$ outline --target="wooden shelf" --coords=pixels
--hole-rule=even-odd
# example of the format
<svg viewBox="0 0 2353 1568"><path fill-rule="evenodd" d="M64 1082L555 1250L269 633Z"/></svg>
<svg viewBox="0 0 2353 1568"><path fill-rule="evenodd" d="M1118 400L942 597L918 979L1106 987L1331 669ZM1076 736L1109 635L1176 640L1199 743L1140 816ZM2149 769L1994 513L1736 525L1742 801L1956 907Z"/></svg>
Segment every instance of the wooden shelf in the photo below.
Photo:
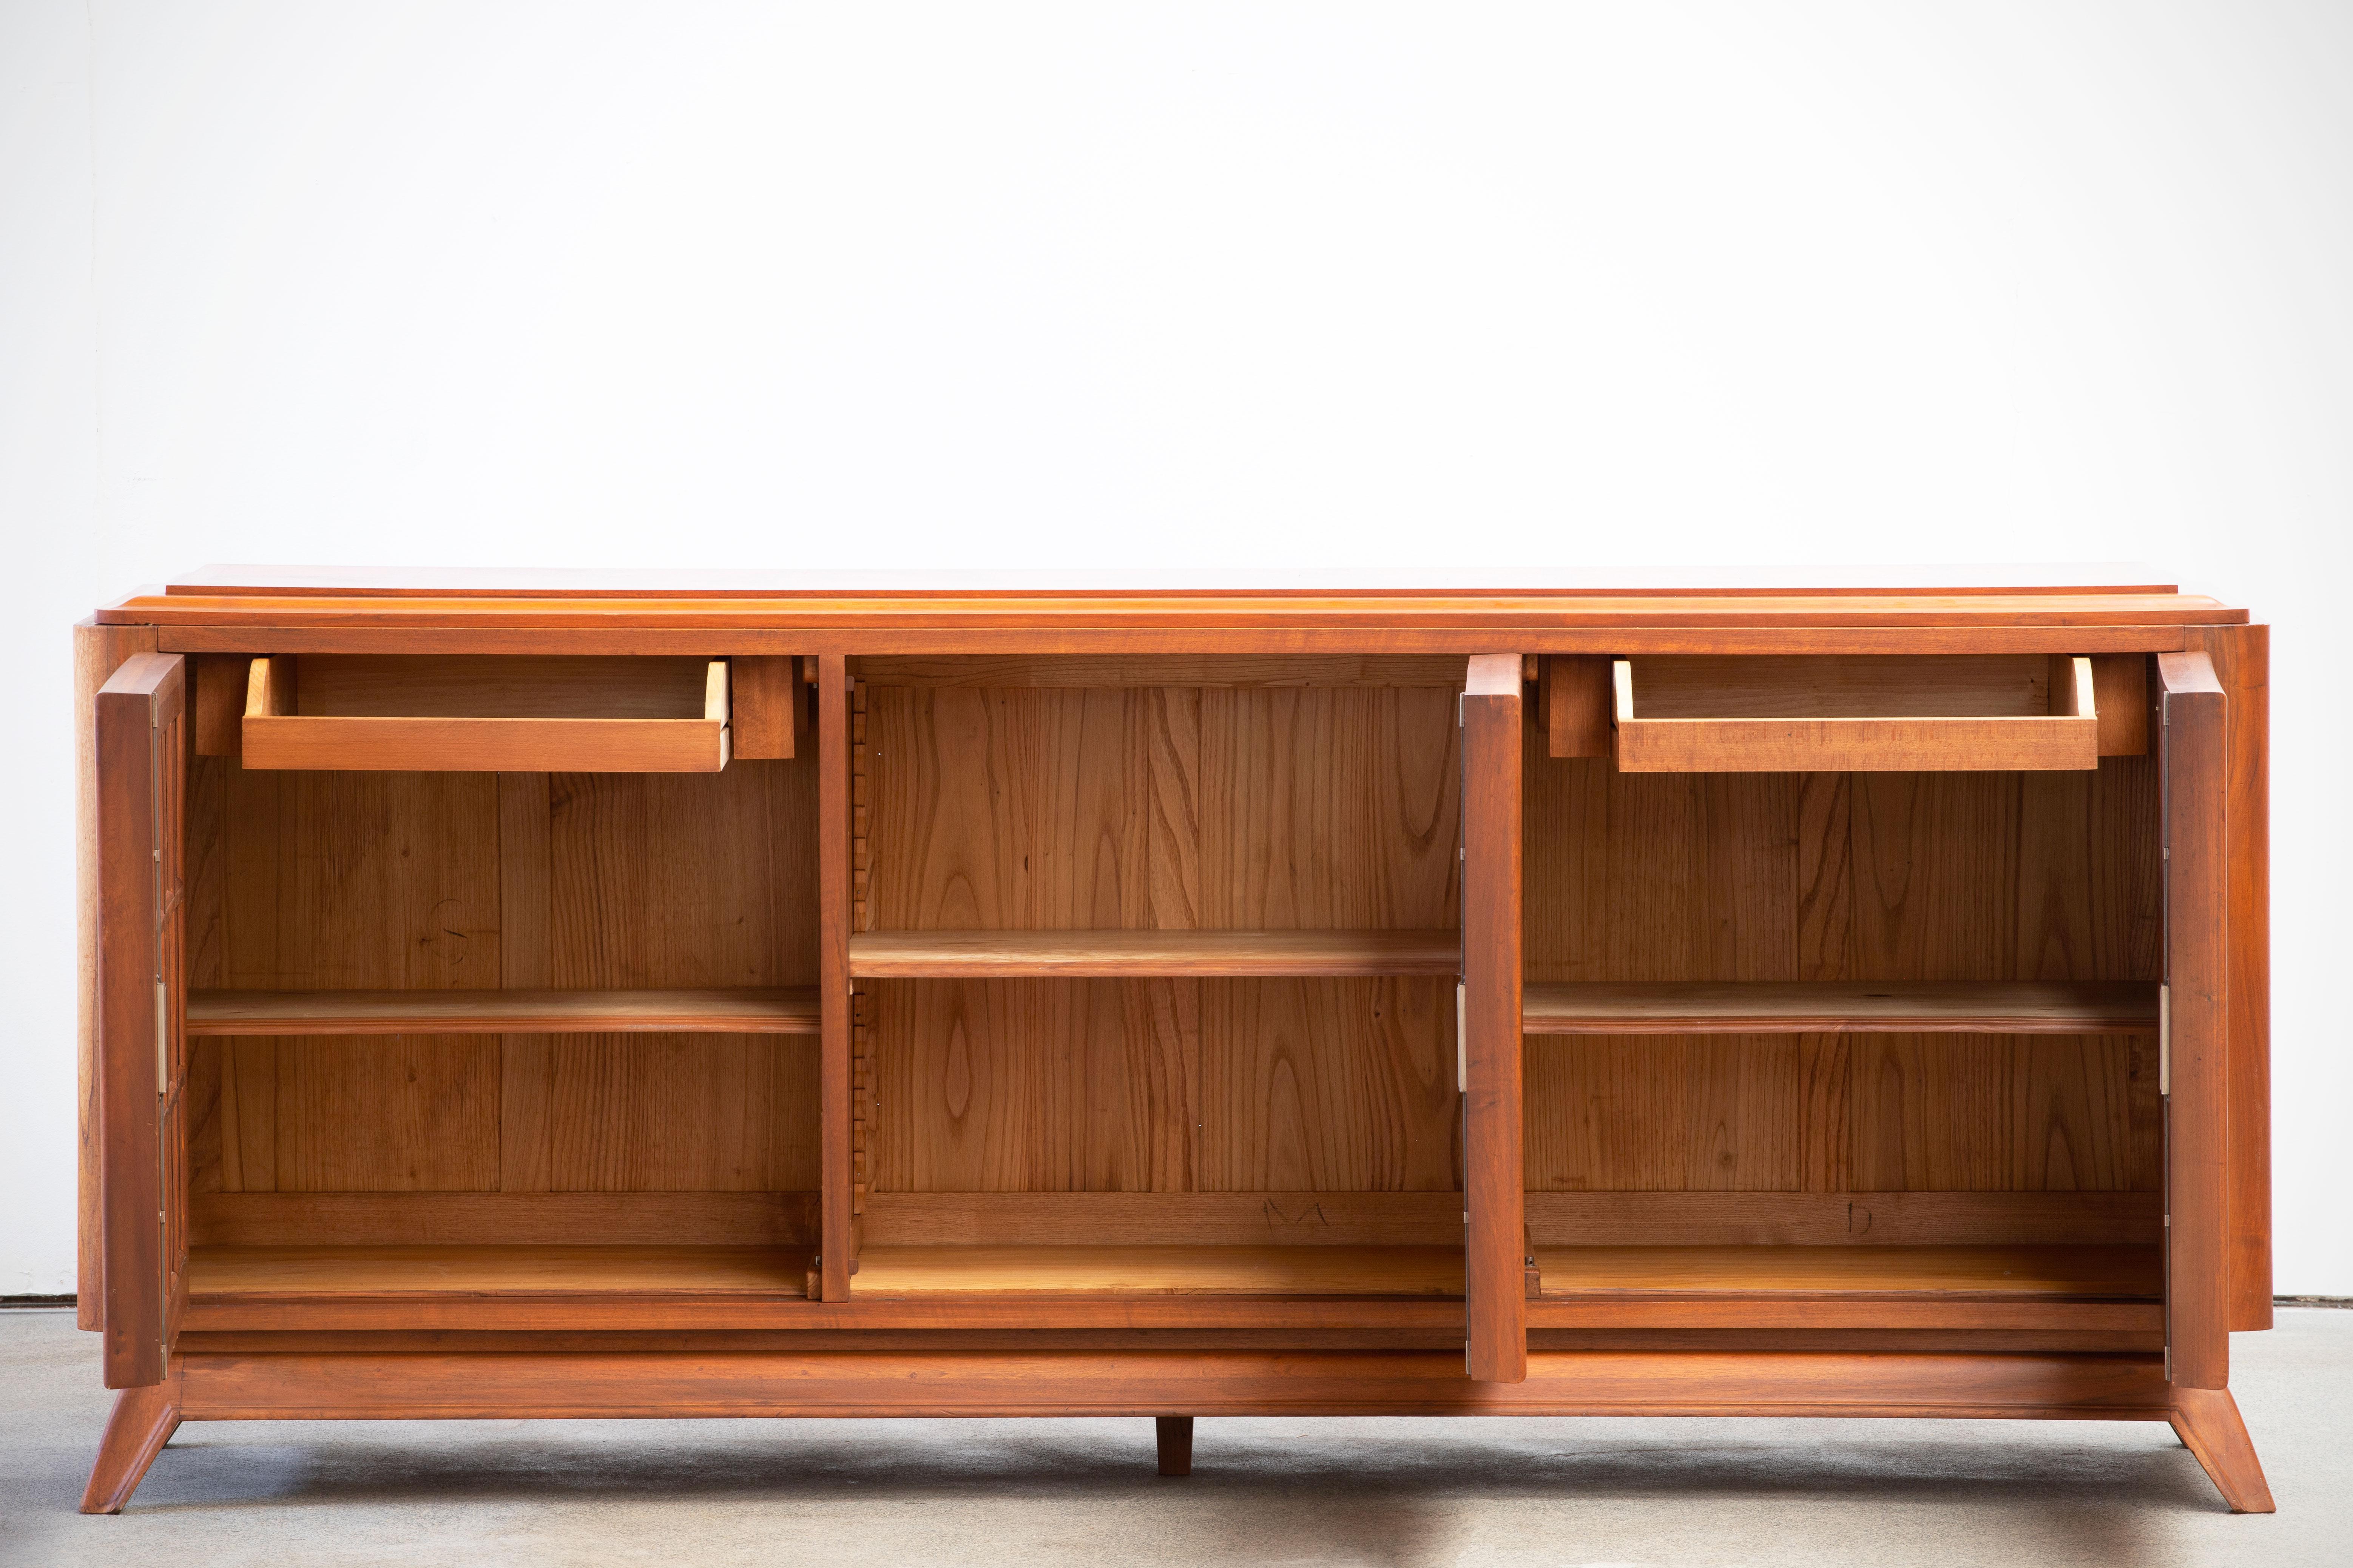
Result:
<svg viewBox="0 0 2353 1568"><path fill-rule="evenodd" d="M803 1250L690 1246L384 1246L313 1247L197 1247L191 1249L188 1276L192 1304L337 1298L629 1295L805 1297L809 1254Z"/></svg>
<svg viewBox="0 0 2353 1568"><path fill-rule="evenodd" d="M819 994L814 986L779 989L315 991L310 992L197 991L188 994L186 1033L192 1037L501 1033L654 1033L818 1034L819 1027Z"/></svg>
<svg viewBox="0 0 2353 1568"><path fill-rule="evenodd" d="M1849 1245L1811 1247L1750 1246L1540 1247L1535 1250L1543 1299L1889 1298L1926 1297L1949 1300L2062 1300L2090 1301L2153 1301L2161 1299L2161 1254L2156 1247L1942 1247Z"/></svg>
<svg viewBox="0 0 2353 1568"><path fill-rule="evenodd" d="M1532 1034L1836 1033L2155 1034L2158 1026L2158 987L2154 984L2021 982L1943 983L1751 982L1744 983L1555 983L1525 985L1522 1026Z"/></svg>
<svg viewBox="0 0 2353 1568"><path fill-rule="evenodd" d="M1107 1247L867 1247L852 1280L855 1296L879 1298L997 1295L1203 1295L1461 1297L1463 1292L1462 1252L1459 1247L1231 1247L1187 1246Z"/></svg>
<svg viewBox="0 0 2353 1568"><path fill-rule="evenodd" d="M854 934L849 942L851 974L876 977L1166 976L1454 976L1460 971L1461 938L1453 930L1389 931L881 931Z"/></svg>

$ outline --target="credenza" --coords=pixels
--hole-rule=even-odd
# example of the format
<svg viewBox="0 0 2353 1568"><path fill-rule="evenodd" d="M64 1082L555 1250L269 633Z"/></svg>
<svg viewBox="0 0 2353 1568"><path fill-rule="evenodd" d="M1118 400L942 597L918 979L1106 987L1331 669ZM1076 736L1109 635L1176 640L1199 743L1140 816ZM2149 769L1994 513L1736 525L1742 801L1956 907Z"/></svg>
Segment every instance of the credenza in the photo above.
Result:
<svg viewBox="0 0 2353 1568"><path fill-rule="evenodd" d="M2236 1510L2273 1506L2229 1385L2230 1333L2270 1326L2265 633L2244 611L2161 585L1891 591L1093 591L760 578L219 568L109 605L75 630L82 759L81 1326L99 1332L114 1406L82 1506L119 1511L182 1420L601 1416L1154 1416L1162 1474L1188 1472L1196 1417L1232 1415L1972 1416L2168 1421Z"/></svg>

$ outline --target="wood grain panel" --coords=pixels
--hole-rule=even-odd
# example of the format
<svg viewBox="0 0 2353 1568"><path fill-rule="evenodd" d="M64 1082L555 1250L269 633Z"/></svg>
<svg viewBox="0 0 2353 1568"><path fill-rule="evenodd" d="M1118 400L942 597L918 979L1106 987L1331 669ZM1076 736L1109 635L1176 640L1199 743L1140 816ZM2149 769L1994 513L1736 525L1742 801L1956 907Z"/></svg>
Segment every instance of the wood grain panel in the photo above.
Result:
<svg viewBox="0 0 2353 1568"><path fill-rule="evenodd" d="M199 1194L193 1205L193 1241L201 1245L326 1247L427 1245L706 1245L813 1246L817 1239L815 1192Z"/></svg>
<svg viewBox="0 0 2353 1568"><path fill-rule="evenodd" d="M1444 1191L1456 1186L1459 1130L1452 986L1422 980L1201 981L1199 1191Z"/></svg>
<svg viewBox="0 0 2353 1568"><path fill-rule="evenodd" d="M1526 1046L1526 1169L1531 1190L1796 1190L1805 1184L1805 1149L1824 1136L1809 1127L1805 1069L1810 1055L1803 1037L1788 1036L1531 1037Z"/></svg>
<svg viewBox="0 0 2353 1568"><path fill-rule="evenodd" d="M876 1192L1182 1191L1193 1184L1199 982L1198 981L895 981L872 984L881 1116L873 1168Z"/></svg>
<svg viewBox="0 0 2353 1568"><path fill-rule="evenodd" d="M1217 929L1451 928L1459 924L1460 736L1451 692L1428 689L1219 690L1201 692L1200 806L1203 927Z"/></svg>
<svg viewBox="0 0 2353 1568"><path fill-rule="evenodd" d="M806 1038L746 1036L635 1034L547 1037L525 1058L509 1060L505 1079L510 1093L539 1112L527 1119L511 1103L501 1140L504 1191L575 1192L807 1190L818 1185L818 1052Z"/></svg>
<svg viewBox="0 0 2353 1568"><path fill-rule="evenodd" d="M815 769L804 763L741 763L712 777L603 773L554 774L550 781L552 951L547 985L561 989L803 985L816 984L814 812Z"/></svg>

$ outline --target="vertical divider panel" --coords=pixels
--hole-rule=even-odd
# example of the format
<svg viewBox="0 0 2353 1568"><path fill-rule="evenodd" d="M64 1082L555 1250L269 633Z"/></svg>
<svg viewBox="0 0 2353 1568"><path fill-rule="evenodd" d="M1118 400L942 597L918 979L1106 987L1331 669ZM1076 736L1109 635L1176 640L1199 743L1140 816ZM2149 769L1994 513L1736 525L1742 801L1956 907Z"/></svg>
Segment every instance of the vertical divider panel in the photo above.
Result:
<svg viewBox="0 0 2353 1568"><path fill-rule="evenodd" d="M851 998L848 948L851 920L850 734L846 657L836 654L818 657L818 798L820 1049L820 1257L816 1294L824 1301L849 1299L855 1250L852 1207Z"/></svg>
<svg viewBox="0 0 2353 1568"><path fill-rule="evenodd" d="M1462 1004L1465 1111L1466 1302L1469 1375L1476 1381L1519 1382L1526 1377L1525 1261L1521 924L1523 717L1522 657L1514 654L1471 658L1462 703L1463 751Z"/></svg>
<svg viewBox="0 0 2353 1568"><path fill-rule="evenodd" d="M2166 854L2165 1016L2160 1075L2167 1089L2167 1337L2170 1382L2179 1386L2215 1390L2227 1387L2229 1359L2228 1108L2229 1026L2225 861L2226 698L2206 653L2158 655Z"/></svg>

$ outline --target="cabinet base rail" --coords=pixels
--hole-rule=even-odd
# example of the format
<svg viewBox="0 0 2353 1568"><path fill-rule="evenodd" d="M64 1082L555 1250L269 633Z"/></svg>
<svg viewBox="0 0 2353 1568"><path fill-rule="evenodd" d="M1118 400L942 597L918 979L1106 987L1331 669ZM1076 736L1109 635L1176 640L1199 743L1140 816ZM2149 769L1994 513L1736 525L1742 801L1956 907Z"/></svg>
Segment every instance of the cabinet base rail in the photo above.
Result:
<svg viewBox="0 0 2353 1568"><path fill-rule="evenodd" d="M2168 1385L2160 1356L2136 1354L1535 1351L1521 1384L1472 1383L1459 1352L1201 1351L834 1351L797 1353L263 1352L176 1355L164 1384L121 1390L82 1504L85 1512L119 1512L182 1420L567 1418L1154 1416L1164 1475L1189 1471L1191 1418L1202 1415L1607 1415L1966 1417L2170 1421L2236 1511L2270 1511L2272 1500L2229 1393Z"/></svg>

